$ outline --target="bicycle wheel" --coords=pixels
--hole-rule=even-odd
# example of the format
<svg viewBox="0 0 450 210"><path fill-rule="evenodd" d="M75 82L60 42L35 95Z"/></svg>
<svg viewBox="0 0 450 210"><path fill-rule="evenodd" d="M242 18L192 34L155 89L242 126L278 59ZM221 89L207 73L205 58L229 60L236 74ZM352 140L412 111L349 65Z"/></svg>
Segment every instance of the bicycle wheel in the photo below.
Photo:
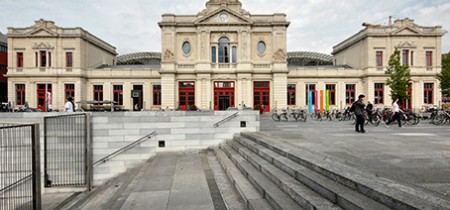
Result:
<svg viewBox="0 0 450 210"><path fill-rule="evenodd" d="M372 119L372 123L374 126L378 126L380 124L381 120L379 116L377 115L375 116L373 116Z"/></svg>
<svg viewBox="0 0 450 210"><path fill-rule="evenodd" d="M275 121L280 121L280 116L278 114L274 113L275 114L272 114L271 118Z"/></svg>
<svg viewBox="0 0 450 210"><path fill-rule="evenodd" d="M337 112L335 117L338 121L342 121L342 115L339 111L338 114Z"/></svg>
<svg viewBox="0 0 450 210"><path fill-rule="evenodd" d="M283 114L279 117L285 121L288 121L288 117L287 114Z"/></svg>

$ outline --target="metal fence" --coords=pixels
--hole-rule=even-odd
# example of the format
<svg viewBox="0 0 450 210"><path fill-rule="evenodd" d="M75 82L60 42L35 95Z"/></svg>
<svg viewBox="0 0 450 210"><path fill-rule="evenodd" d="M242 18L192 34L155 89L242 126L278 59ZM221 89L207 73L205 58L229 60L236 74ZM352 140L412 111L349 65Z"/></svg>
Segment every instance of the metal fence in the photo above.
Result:
<svg viewBox="0 0 450 210"><path fill-rule="evenodd" d="M41 209L40 166L39 133L39 124L24 124L0 123L0 210L25 209Z"/></svg>
<svg viewBox="0 0 450 210"><path fill-rule="evenodd" d="M73 114L71 115L67 115L48 117L44 118L44 174L45 187L66 186L85 186L90 188L91 166L89 136L89 116L86 114Z"/></svg>

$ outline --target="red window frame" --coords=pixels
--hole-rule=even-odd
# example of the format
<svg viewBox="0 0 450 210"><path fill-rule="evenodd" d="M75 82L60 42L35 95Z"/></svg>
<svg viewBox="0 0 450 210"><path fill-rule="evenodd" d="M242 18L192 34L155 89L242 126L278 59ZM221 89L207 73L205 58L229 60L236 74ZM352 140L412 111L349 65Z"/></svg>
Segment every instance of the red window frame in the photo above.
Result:
<svg viewBox="0 0 450 210"><path fill-rule="evenodd" d="M103 85L93 85L93 100L98 101L103 101ZM99 105L102 103L97 103L97 105Z"/></svg>
<svg viewBox="0 0 450 210"><path fill-rule="evenodd" d="M424 83L424 104L433 104L434 87L434 83Z"/></svg>
<svg viewBox="0 0 450 210"><path fill-rule="evenodd" d="M73 67L73 53L71 52L66 52L66 67Z"/></svg>
<svg viewBox="0 0 450 210"><path fill-rule="evenodd" d="M66 84L64 85L65 87L65 95L66 99L69 97L75 98L75 84Z"/></svg>
<svg viewBox="0 0 450 210"><path fill-rule="evenodd" d="M161 85L153 85L153 105L156 106L160 106L161 104Z"/></svg>
<svg viewBox="0 0 450 210"><path fill-rule="evenodd" d="M384 102L384 83L374 83L374 104L383 104Z"/></svg>
<svg viewBox="0 0 450 210"><path fill-rule="evenodd" d="M433 52L431 51L426 51L426 65L427 69L431 69L433 64L432 57L433 59Z"/></svg>
<svg viewBox="0 0 450 210"><path fill-rule="evenodd" d="M355 96L356 98L356 84L346 84L346 104L348 105L353 103L356 99Z"/></svg>
<svg viewBox="0 0 450 210"><path fill-rule="evenodd" d="M296 85L294 84L288 84L287 89L287 97L288 105L296 105Z"/></svg>
<svg viewBox="0 0 450 210"><path fill-rule="evenodd" d="M405 65L409 65L409 50L402 50L402 64Z"/></svg>
<svg viewBox="0 0 450 210"><path fill-rule="evenodd" d="M17 66L18 68L22 68L23 66L23 52L17 52Z"/></svg>
<svg viewBox="0 0 450 210"><path fill-rule="evenodd" d="M376 51L376 66L378 67L382 67L383 65L383 51Z"/></svg>
<svg viewBox="0 0 450 210"><path fill-rule="evenodd" d="M113 85L113 101L118 103L116 104L122 106L123 104L123 85Z"/></svg>
<svg viewBox="0 0 450 210"><path fill-rule="evenodd" d="M179 82L179 101L178 101L180 109L183 111L188 110L188 106L195 105L195 82L191 81L181 81L183 82Z"/></svg>
<svg viewBox="0 0 450 210"><path fill-rule="evenodd" d="M328 90L330 95L330 98L329 105L336 105L336 85L334 84L326 84L326 90Z"/></svg>
<svg viewBox="0 0 450 210"><path fill-rule="evenodd" d="M25 84L17 84L15 85L16 99L16 105L24 105L25 103L25 93L26 95L25 88Z"/></svg>

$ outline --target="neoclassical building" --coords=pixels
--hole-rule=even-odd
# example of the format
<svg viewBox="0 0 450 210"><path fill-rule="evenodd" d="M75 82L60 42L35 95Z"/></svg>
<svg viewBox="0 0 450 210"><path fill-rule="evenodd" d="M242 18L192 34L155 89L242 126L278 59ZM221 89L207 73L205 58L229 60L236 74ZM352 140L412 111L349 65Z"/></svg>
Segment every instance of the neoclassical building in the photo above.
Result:
<svg viewBox="0 0 450 210"><path fill-rule="evenodd" d="M187 110L191 104L201 109L223 110L245 104L248 108L263 105L266 112L274 108L296 107L305 108L310 103L316 103L320 91L329 91L331 107L342 108L351 103L358 94L366 94L369 100L380 107L390 104L389 89L385 84L387 78L385 74L389 58L396 48L401 51L403 64L410 66L413 78L410 88L411 99L403 104L412 108L419 108L424 105L438 104L441 99L438 81L433 76L441 70L441 37L447 32L439 26L427 27L416 25L413 20L407 19L398 20L386 26L366 24L360 32L334 46L332 55L312 52L287 52L286 42L289 23L285 14L278 13L262 15L248 13L238 0L211 0L206 3L206 8L195 15L163 14L159 24L162 37L161 52L139 52L118 56L114 47L81 28L61 28L50 21L40 20L29 28L8 28L8 100L21 107L26 100L31 107L44 107L50 95L53 109L63 109L66 96L72 96L77 101L114 101L128 109L146 110L163 109L176 109ZM308 95L311 90L312 96L311 102Z"/></svg>

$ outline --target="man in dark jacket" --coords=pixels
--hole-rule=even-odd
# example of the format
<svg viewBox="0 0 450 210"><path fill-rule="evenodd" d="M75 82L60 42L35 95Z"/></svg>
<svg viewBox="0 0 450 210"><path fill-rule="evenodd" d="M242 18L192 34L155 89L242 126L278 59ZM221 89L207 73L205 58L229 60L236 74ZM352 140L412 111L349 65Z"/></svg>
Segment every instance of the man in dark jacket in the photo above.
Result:
<svg viewBox="0 0 450 210"><path fill-rule="evenodd" d="M366 133L365 128L364 130L365 119L364 114L365 106L364 102L365 96L363 95L359 95L358 99L359 100L355 102L355 111L354 111L356 116L355 131L359 133Z"/></svg>

